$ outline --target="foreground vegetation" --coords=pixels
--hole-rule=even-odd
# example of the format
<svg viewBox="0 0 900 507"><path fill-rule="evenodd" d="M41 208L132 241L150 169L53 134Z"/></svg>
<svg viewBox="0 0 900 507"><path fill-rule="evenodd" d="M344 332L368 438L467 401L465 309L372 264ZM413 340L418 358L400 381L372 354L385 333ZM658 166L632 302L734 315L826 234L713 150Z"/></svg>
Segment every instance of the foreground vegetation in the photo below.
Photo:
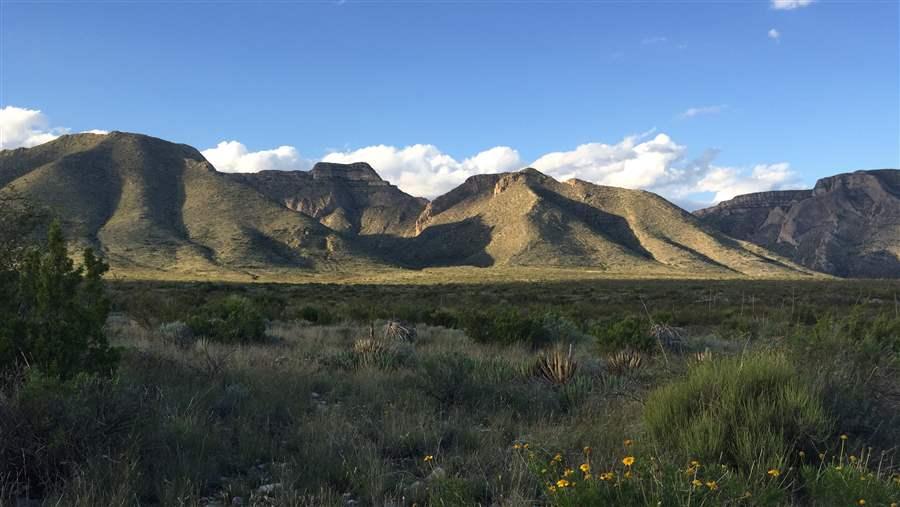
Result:
<svg viewBox="0 0 900 507"><path fill-rule="evenodd" d="M65 250L52 234L48 246L25 251L4 274L6 325L1 327L0 434L0 504L62 505L750 505L894 505L900 501L900 475L895 452L900 442L900 325L895 284L838 282L678 282L594 281L585 283L430 286L296 286L114 283L105 292L100 281L104 266L88 253L79 267L63 261ZM60 318L41 319L49 301Z"/></svg>

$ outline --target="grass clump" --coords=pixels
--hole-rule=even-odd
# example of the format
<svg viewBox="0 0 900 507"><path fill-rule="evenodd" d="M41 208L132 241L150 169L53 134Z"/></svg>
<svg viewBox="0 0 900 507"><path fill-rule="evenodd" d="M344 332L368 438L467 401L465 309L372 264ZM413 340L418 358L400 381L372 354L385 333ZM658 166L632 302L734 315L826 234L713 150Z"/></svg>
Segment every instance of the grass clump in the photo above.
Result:
<svg viewBox="0 0 900 507"><path fill-rule="evenodd" d="M762 467L774 469L783 468L794 449L808 447L815 441L826 436L832 426L819 394L782 355L768 352L760 352L741 357L732 357L700 363L689 371L687 378L659 388L651 393L644 410L644 421L651 436L660 447L702 460L710 461L717 460L746 473Z"/></svg>
<svg viewBox="0 0 900 507"><path fill-rule="evenodd" d="M462 328L471 339L479 343L494 343L504 345L519 343L527 344L534 348L539 348L552 342L553 338L550 332L545 328L543 317L530 315L512 307L485 311L476 311L464 316L462 320Z"/></svg>

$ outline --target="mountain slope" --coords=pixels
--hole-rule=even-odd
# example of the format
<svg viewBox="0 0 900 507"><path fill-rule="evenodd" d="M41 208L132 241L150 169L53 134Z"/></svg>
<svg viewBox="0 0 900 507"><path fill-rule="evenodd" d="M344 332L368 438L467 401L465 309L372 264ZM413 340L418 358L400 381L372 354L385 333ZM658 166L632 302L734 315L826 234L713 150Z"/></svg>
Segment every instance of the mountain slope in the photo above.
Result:
<svg viewBox="0 0 900 507"><path fill-rule="evenodd" d="M117 267L189 271L202 271L224 266L232 268L277 266L282 265L323 268L341 259L346 249L341 238L309 217L290 211L243 185L235 183L214 170L196 149L141 135L114 132L108 135L80 134L63 137L35 148L0 151L0 182L49 209L63 219L72 238L79 243L96 247Z"/></svg>
<svg viewBox="0 0 900 507"><path fill-rule="evenodd" d="M844 277L879 277L900 278L900 170L885 169L842 174L818 180L813 190L773 192L743 195L709 208L695 212L703 221L729 235L758 244L809 268Z"/></svg>
<svg viewBox="0 0 900 507"><path fill-rule="evenodd" d="M365 235L381 234L404 235L413 230L416 219L428 201L410 196L384 180L366 163L346 164L323 163L319 162L311 171L263 171L256 173L227 174L228 177L251 187L291 209L313 217L336 231Z"/></svg>
<svg viewBox="0 0 900 507"><path fill-rule="evenodd" d="M477 265L543 266L572 266L598 268L614 273L654 274L691 273L710 275L731 275L774 276L799 274L805 270L778 259L757 247L733 240L706 228L693 216L652 193L597 185L577 180L559 182L533 169L526 169L521 172L473 176L459 187L429 203L417 221L414 239L399 246L396 256L414 264L428 264L436 249L430 246L440 243L444 250L438 250L442 258L454 257ZM464 241L442 241L440 236L463 236L462 230L468 233Z"/></svg>

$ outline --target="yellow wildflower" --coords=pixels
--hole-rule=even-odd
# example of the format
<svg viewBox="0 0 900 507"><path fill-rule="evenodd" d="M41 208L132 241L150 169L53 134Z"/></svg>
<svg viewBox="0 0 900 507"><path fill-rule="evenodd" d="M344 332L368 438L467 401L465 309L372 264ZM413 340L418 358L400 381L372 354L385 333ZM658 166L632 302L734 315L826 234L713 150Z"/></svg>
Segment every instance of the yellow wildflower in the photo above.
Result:
<svg viewBox="0 0 900 507"><path fill-rule="evenodd" d="M635 458L632 456L626 456L622 461L623 464L630 467L635 462Z"/></svg>
<svg viewBox="0 0 900 507"><path fill-rule="evenodd" d="M572 469L568 468L564 471L563 475L564 477L568 477L572 475L574 472Z"/></svg>
<svg viewBox="0 0 900 507"><path fill-rule="evenodd" d="M849 436L845 434L841 434L843 435L840 435L840 439L844 441L848 440Z"/></svg>
<svg viewBox="0 0 900 507"><path fill-rule="evenodd" d="M556 491L557 489L558 488L554 485L552 484L548 486L548 489L551 493Z"/></svg>
<svg viewBox="0 0 900 507"><path fill-rule="evenodd" d="M857 502L858 505L865 505L866 503L866 501L864 499L860 498Z"/></svg>
<svg viewBox="0 0 900 507"><path fill-rule="evenodd" d="M560 453L558 453L553 457L552 461L556 462L560 462L562 461L562 457Z"/></svg>
<svg viewBox="0 0 900 507"><path fill-rule="evenodd" d="M559 488L565 488L569 486L570 482L565 479L561 479L557 481L556 486Z"/></svg>
<svg viewBox="0 0 900 507"><path fill-rule="evenodd" d="M580 465L579 468L582 472L587 473L590 471L590 466L588 463L584 463Z"/></svg>
<svg viewBox="0 0 900 507"><path fill-rule="evenodd" d="M433 455L426 455L423 459L424 462L429 462L433 461L434 458Z"/></svg>
<svg viewBox="0 0 900 507"><path fill-rule="evenodd" d="M628 447L632 445L633 444L633 440L629 439L627 439L623 441L625 447Z"/></svg>
<svg viewBox="0 0 900 507"><path fill-rule="evenodd" d="M706 484L709 490L713 490L713 491L718 489L718 486L716 481L708 481Z"/></svg>
<svg viewBox="0 0 900 507"><path fill-rule="evenodd" d="M583 448L583 453L586 455L590 455L592 451L591 447L587 446Z"/></svg>
<svg viewBox="0 0 900 507"><path fill-rule="evenodd" d="M585 473L583 477L584 480L587 481L591 480L592 479L592 475L589 473Z"/></svg>
<svg viewBox="0 0 900 507"><path fill-rule="evenodd" d="M702 481L698 480L699 479L695 479L691 482L694 487L699 487L703 485Z"/></svg>
<svg viewBox="0 0 900 507"><path fill-rule="evenodd" d="M802 458L806 456L805 452L801 450L798 454L800 455L798 456Z"/></svg>
<svg viewBox="0 0 900 507"><path fill-rule="evenodd" d="M529 448L529 444L527 443L525 443L522 445L523 449L527 449Z"/></svg>
<svg viewBox="0 0 900 507"><path fill-rule="evenodd" d="M612 480L616 477L614 472L605 472L599 476L601 480L606 481Z"/></svg>
<svg viewBox="0 0 900 507"><path fill-rule="evenodd" d="M770 476L774 478L780 476L780 472L778 469L772 468L774 469L771 469L766 473Z"/></svg>
<svg viewBox="0 0 900 507"><path fill-rule="evenodd" d="M700 466L700 462L696 460L692 460L690 463L690 466L694 468L696 468Z"/></svg>
<svg viewBox="0 0 900 507"><path fill-rule="evenodd" d="M513 448L518 450L519 448L520 450L521 446L519 443L515 443L513 446Z"/></svg>

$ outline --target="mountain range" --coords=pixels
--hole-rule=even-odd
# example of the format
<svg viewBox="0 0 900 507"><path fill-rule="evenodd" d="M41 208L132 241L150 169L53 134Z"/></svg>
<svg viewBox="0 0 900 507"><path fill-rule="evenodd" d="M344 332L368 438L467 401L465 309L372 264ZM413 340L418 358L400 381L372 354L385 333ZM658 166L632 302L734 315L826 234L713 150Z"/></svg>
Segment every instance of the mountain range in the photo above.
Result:
<svg viewBox="0 0 900 507"><path fill-rule="evenodd" d="M15 192L60 216L74 244L93 247L103 254L118 273L213 278L227 272L252 273L275 271L308 275L412 270L460 266L529 269L561 268L614 276L724 276L789 277L814 275L816 270L850 276L897 276L900 235L897 218L898 170L837 176L833 185L817 184L816 190L742 197L692 214L650 192L597 185L579 180L558 181L531 168L515 172L472 176L457 188L430 201L409 195L383 179L367 164L318 163L311 171L220 173L194 148L134 133L71 134L35 147L0 151L0 192ZM825 223L845 223L851 209L867 226L848 226L856 234L847 242L843 232L809 233ZM843 257L826 247L807 247L805 242L826 243L837 237L848 250ZM865 269L844 268L857 251L868 256ZM878 183L854 183L852 192L842 177L855 181L872 177ZM776 234L774 215L786 216ZM809 255L809 248L827 251L828 255ZM803 204L812 199L826 199L828 204Z"/></svg>
<svg viewBox="0 0 900 507"><path fill-rule="evenodd" d="M808 268L842 277L900 278L900 170L882 169L841 174L820 179L811 190L781 191L747 194L695 212L702 221L733 237L753 242Z"/></svg>

